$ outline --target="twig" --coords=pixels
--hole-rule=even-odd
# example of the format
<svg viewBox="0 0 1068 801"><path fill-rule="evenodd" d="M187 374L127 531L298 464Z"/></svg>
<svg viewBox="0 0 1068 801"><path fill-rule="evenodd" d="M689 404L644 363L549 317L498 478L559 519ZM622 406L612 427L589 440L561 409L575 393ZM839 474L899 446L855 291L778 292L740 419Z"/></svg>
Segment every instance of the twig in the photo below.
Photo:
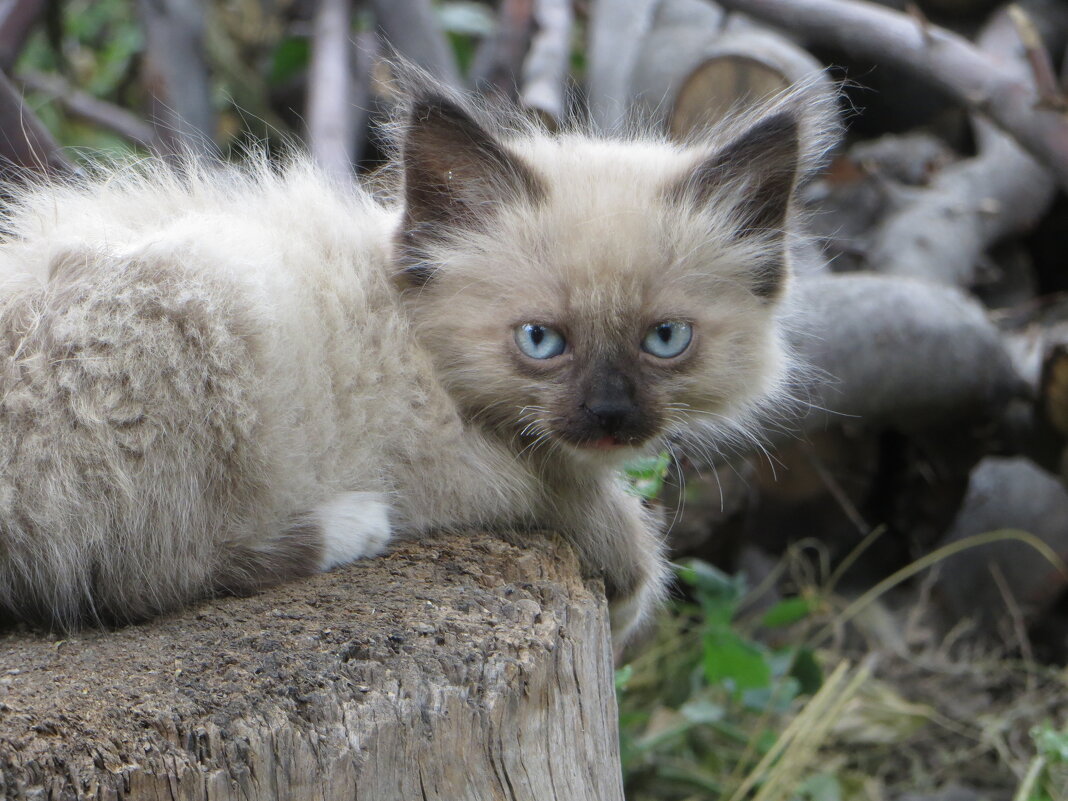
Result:
<svg viewBox="0 0 1068 801"><path fill-rule="evenodd" d="M315 161L329 174L340 179L351 179L355 144L355 121L352 104L353 82L349 36L351 15L351 0L320 0L314 20L312 57L308 76L307 131L309 149Z"/></svg>
<svg viewBox="0 0 1068 801"><path fill-rule="evenodd" d="M74 170L74 165L63 153L53 137L25 103L21 94L4 74L0 71L0 172L6 178L10 177L10 168L25 169L43 173L62 173Z"/></svg>
<svg viewBox="0 0 1068 801"><path fill-rule="evenodd" d="M810 464L842 511L862 536L868 536L872 531L872 527L866 522L861 513L845 491L814 450L806 447L805 453Z"/></svg>
<svg viewBox="0 0 1068 801"><path fill-rule="evenodd" d="M1013 797L1013 801L1026 801L1034 797L1033 792L1047 764L1047 758L1040 755L1033 758L1029 764L1027 771L1016 792Z"/></svg>
<svg viewBox="0 0 1068 801"><path fill-rule="evenodd" d="M157 148L157 140L152 126L123 108L99 99L73 87L59 75L23 71L17 78L26 88L43 93L62 105L67 112L74 116L112 131L144 148L153 149Z"/></svg>
<svg viewBox="0 0 1068 801"><path fill-rule="evenodd" d="M521 100L524 105L540 112L556 125L562 122L565 111L564 94L570 56L571 34L573 18L570 0L535 0L534 10L538 31L533 38L529 52L523 66L523 74Z"/></svg>
<svg viewBox="0 0 1068 801"><path fill-rule="evenodd" d="M378 25L384 37L396 51L443 82L456 87L462 85L458 67L429 0L373 0L372 5Z"/></svg>
<svg viewBox="0 0 1068 801"><path fill-rule="evenodd" d="M1066 99L1056 79L1049 53L1043 43L1036 27L1028 14L1014 3L1008 7L1007 11L1024 46L1027 60L1040 98L1043 104L1050 108L1063 112L1066 107Z"/></svg>
<svg viewBox="0 0 1068 801"><path fill-rule="evenodd" d="M1030 665L1034 665L1034 655L1023 614L1017 601L999 565L992 560L988 565L989 571L1006 607L1013 628L1013 632L1020 648L1022 658ZM1031 682L1030 674L1027 681Z"/></svg>
<svg viewBox="0 0 1068 801"><path fill-rule="evenodd" d="M1001 530L966 537L938 548L898 570L869 589L852 601L816 634L810 642L813 648L823 643L830 634L851 620L889 590L949 557L968 549L996 542L1016 540L1029 545L1063 573L1066 569L1064 562L1047 544L1037 537L1026 532Z"/></svg>
<svg viewBox="0 0 1068 801"><path fill-rule="evenodd" d="M144 63L144 83L150 96L150 120L156 131L161 148L174 154L214 152L214 136L216 129L216 117L211 101L208 71L204 54L204 14L200 0L139 0L138 7L144 24L146 40Z"/></svg>
<svg viewBox="0 0 1068 801"><path fill-rule="evenodd" d="M1068 118L1040 105L1040 98L1030 82L1000 68L963 38L933 25L922 29L908 16L862 0L721 0L721 5L729 9L747 13L800 34L812 42L835 47L854 55L897 64L914 72L951 94L969 107L986 116L1011 135L1034 156L1054 171L1062 187L1068 188Z"/></svg>
<svg viewBox="0 0 1068 801"><path fill-rule="evenodd" d="M47 6L47 0L10 0L0 5L0 70L10 73L33 27Z"/></svg>

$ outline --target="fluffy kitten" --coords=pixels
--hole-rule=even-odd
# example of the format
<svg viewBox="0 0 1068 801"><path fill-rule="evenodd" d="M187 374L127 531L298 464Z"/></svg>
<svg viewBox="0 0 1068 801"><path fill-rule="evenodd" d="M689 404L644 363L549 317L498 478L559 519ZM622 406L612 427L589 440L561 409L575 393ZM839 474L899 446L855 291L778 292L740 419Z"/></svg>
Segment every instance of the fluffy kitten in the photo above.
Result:
<svg viewBox="0 0 1068 801"><path fill-rule="evenodd" d="M391 537L465 526L553 528L572 539L589 569L605 576L617 639L624 639L662 591L667 573L657 523L617 477L621 461L673 439L717 437L780 391L787 361L777 315L787 274L785 243L796 179L822 149L813 97L795 93L686 147L637 136L615 142L576 132L557 135L489 118L458 99L428 90L414 95L398 134L403 184L402 203L385 205L363 190L333 185L307 164L167 168L157 163L113 170L83 181L18 190L6 213L7 238L0 248L0 610L57 628L140 619L215 592L243 592L382 552Z"/></svg>

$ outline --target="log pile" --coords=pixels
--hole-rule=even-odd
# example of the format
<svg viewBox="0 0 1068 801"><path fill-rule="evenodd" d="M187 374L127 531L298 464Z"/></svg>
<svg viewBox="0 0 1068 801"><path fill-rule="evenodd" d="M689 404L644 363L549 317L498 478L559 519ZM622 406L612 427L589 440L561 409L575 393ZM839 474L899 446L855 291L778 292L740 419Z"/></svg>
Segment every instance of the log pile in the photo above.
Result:
<svg viewBox="0 0 1068 801"><path fill-rule="evenodd" d="M958 33L936 25L914 7L911 15L851 0L663 0L647 13L629 79L610 72L610 89L679 138L729 109L802 80L834 93L833 65L848 65L842 108L852 107L849 135L825 174L802 189L813 238L794 244L796 349L809 369L798 392L800 413L790 420L770 420L763 438L770 455L739 454L727 464L695 464L687 479L701 486L700 472L716 469L720 506L692 504L675 537L676 548L734 565L767 562L792 542L816 536L838 560L878 529L884 533L850 573L858 585L868 585L938 547L999 528L1029 530L1068 561L1068 517L1057 512L1068 500L1065 428L1066 338L1063 271L1068 244L1063 233L1068 139L1068 102L1051 66L1063 61L1068 29L1068 7L1038 0L955 20ZM968 616L979 621L993 642L1017 641L1020 626L1046 631L1040 650L1053 659L1068 654L1068 641L1050 619L1068 593L1068 574L1021 542L1005 542L947 562L934 589L950 627ZM903 85L876 93L863 85L867 74L891 66ZM597 8L616 14L630 4L601 0ZM612 36L615 23L605 23L602 36ZM884 123L904 118L907 130ZM617 125L606 110L601 124Z"/></svg>

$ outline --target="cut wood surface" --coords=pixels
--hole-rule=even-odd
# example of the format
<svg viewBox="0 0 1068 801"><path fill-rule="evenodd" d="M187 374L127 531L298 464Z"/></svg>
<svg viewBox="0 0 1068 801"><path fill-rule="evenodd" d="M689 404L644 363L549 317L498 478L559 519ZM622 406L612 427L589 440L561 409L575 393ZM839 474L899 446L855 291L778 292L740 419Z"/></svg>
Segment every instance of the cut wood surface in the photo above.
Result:
<svg viewBox="0 0 1068 801"><path fill-rule="evenodd" d="M0 641L0 799L193 799L208 801L372 799L376 801L496 801L623 801L606 605L599 582L582 580L573 551L560 541L532 535L523 548L486 534L460 534L400 545L391 554L247 598L209 600L181 614L112 632L91 631L63 640L37 634L6 634Z"/></svg>

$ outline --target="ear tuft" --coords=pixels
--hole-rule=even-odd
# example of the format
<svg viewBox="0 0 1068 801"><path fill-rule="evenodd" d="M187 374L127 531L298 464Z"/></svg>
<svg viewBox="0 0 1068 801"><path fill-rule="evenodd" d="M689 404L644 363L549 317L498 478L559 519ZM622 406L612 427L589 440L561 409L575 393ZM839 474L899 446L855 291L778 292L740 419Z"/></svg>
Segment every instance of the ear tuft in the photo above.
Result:
<svg viewBox="0 0 1068 801"><path fill-rule="evenodd" d="M741 203L740 222L753 231L781 228L785 220L798 172L800 154L798 121L787 112L780 112L759 121L711 157L701 163L685 183L691 197L700 204L729 201L730 195L736 193Z"/></svg>
<svg viewBox="0 0 1068 801"><path fill-rule="evenodd" d="M774 297L786 272L785 234L793 195L801 165L800 122L790 110L780 110L759 119L710 157L699 164L674 190L677 197L700 207L721 204L733 210L736 239L759 238L766 243L770 253L764 263L754 266L753 292L763 297Z"/></svg>
<svg viewBox="0 0 1068 801"><path fill-rule="evenodd" d="M456 100L443 94L427 94L416 98L410 103L401 143L405 207L401 245L407 272L414 272L417 282L423 282L433 272L425 263L425 246L458 229L478 229L483 227L504 204L543 199L545 191L540 181L530 168L508 150Z"/></svg>

